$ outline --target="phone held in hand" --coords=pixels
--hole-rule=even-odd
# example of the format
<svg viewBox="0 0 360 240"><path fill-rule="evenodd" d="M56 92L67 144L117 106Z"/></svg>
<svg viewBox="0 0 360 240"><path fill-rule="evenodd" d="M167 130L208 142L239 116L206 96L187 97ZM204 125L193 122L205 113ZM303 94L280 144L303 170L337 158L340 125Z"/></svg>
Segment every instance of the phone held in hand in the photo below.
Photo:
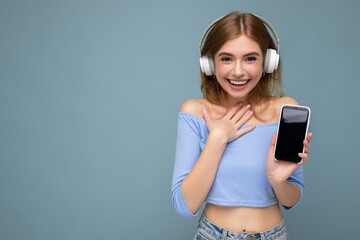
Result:
<svg viewBox="0 0 360 240"><path fill-rule="evenodd" d="M275 146L275 152L274 156L275 160L280 161L285 161L294 163L301 164L303 159L297 155L304 152L304 146L303 142L307 135L310 118L311 111L309 107L304 106L288 105L284 105L281 110L281 114L280 114L276 141Z"/></svg>

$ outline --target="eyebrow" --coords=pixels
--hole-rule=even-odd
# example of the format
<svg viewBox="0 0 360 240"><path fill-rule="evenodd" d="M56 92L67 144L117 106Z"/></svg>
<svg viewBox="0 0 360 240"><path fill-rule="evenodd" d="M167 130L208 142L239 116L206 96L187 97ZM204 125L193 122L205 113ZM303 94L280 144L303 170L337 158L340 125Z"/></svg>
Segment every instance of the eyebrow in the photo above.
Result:
<svg viewBox="0 0 360 240"><path fill-rule="evenodd" d="M250 52L244 55L244 57L245 57L256 55L254 56L259 56L261 55L257 52L255 51L251 51L253 52ZM235 56L231 53L226 52L222 52L218 54L218 57L223 56Z"/></svg>

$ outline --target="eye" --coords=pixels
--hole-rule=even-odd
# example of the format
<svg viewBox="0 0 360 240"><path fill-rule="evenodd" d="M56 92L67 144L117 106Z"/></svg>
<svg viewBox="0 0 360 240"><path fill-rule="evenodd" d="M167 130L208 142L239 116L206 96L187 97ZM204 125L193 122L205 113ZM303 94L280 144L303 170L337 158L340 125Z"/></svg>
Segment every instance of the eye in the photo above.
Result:
<svg viewBox="0 0 360 240"><path fill-rule="evenodd" d="M223 56L225 57L221 57L221 61L224 63L228 63L232 61L231 57L227 57Z"/></svg>
<svg viewBox="0 0 360 240"><path fill-rule="evenodd" d="M257 59L258 58L254 56L250 56L246 58L246 61L249 62L255 62Z"/></svg>

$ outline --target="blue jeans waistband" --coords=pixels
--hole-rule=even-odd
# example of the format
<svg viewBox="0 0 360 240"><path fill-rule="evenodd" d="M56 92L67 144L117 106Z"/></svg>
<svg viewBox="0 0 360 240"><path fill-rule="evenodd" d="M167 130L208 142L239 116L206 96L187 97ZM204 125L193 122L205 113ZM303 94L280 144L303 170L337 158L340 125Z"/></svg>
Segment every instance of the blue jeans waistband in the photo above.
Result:
<svg viewBox="0 0 360 240"><path fill-rule="evenodd" d="M253 233L233 232L218 226L208 220L204 214L203 214L200 219L198 228L194 238L194 240L227 240L231 239L244 240L286 240L288 239L286 230L284 220L283 220L277 225L271 229L264 231L265 232Z"/></svg>

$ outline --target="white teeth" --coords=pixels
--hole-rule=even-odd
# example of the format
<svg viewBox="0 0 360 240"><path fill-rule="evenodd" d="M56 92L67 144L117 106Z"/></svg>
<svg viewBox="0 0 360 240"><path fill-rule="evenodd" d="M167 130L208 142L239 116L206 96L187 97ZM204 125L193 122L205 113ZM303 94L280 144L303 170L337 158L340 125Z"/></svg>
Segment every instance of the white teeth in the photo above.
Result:
<svg viewBox="0 0 360 240"><path fill-rule="evenodd" d="M240 86L244 85L249 81L239 81L229 80L231 84Z"/></svg>

